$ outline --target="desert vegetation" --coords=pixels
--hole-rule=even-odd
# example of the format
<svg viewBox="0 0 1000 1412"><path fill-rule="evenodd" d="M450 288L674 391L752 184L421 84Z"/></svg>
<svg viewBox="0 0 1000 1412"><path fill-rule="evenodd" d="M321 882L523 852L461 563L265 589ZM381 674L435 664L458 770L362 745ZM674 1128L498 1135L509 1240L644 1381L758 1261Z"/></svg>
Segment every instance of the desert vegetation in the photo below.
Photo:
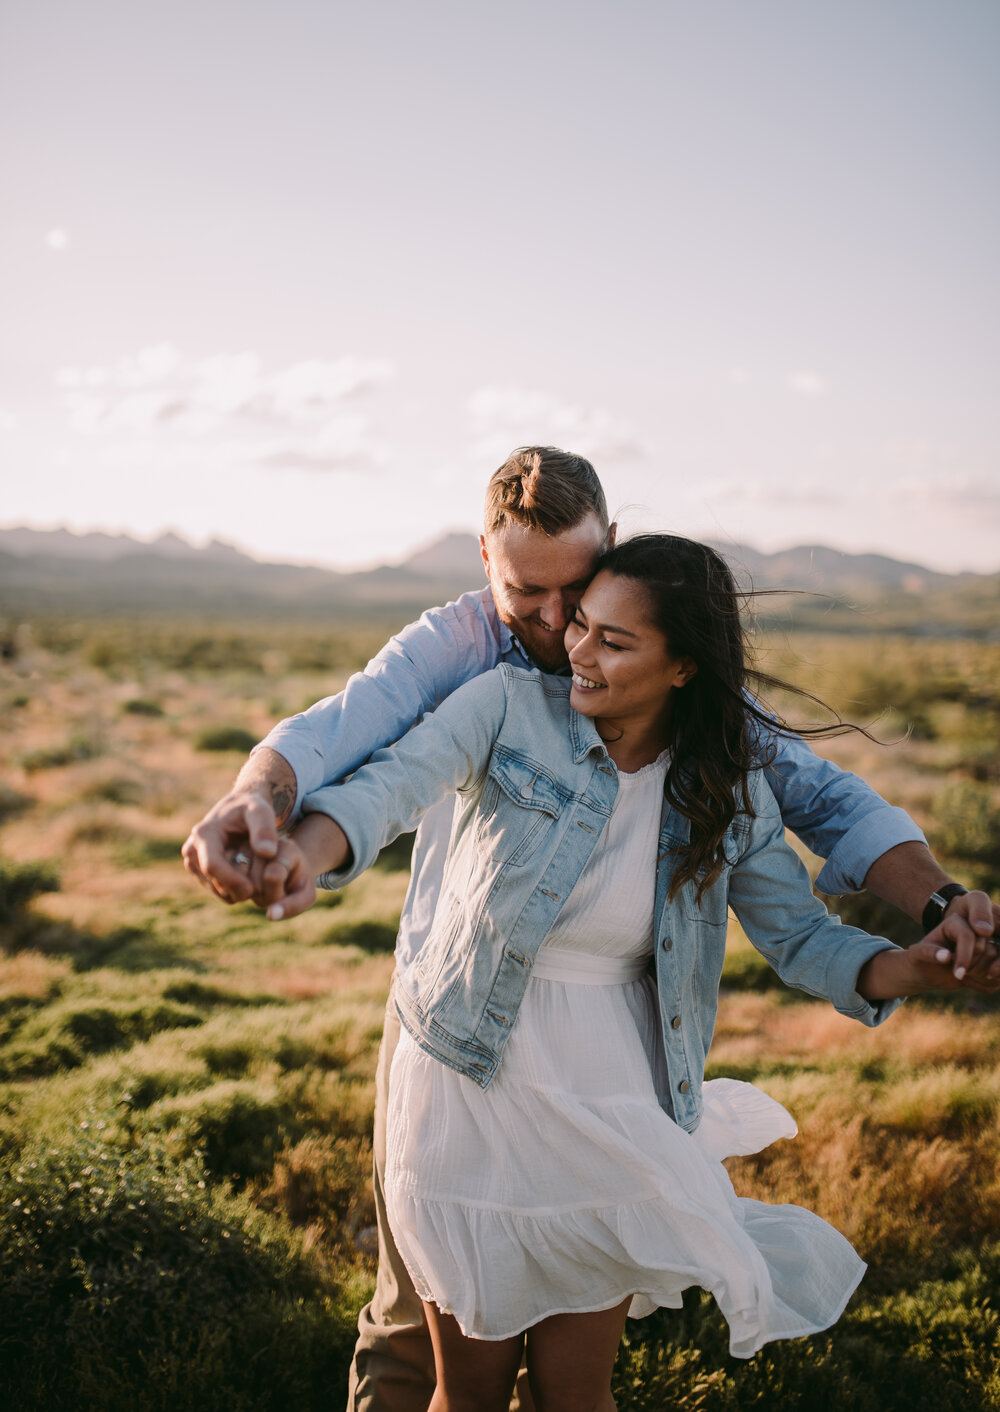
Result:
<svg viewBox="0 0 1000 1412"><path fill-rule="evenodd" d="M225 909L183 873L178 849L190 825L229 784L247 747L276 719L335 689L384 637L384 623L327 638L314 626L40 619L18 624L0 680L4 733L0 753L0 1388L7 1406L56 1412L143 1409L307 1409L342 1405L356 1315L371 1286L375 1264L369 1174L373 1076L397 916L407 883L405 844L387 850L377 870L288 924L270 925L250 906ZM853 1240L871 1269L840 1324L828 1334L770 1348L746 1364L727 1357L725 1328L708 1297L691 1290L682 1309L630 1324L615 1376L622 1412L677 1408L980 1409L1000 1407L1000 1118L1000 1005L967 992L912 1002L874 1033L777 984L734 925L711 1072L758 1081L794 1112L800 1137L728 1166L742 1193L811 1205ZM845 735L820 747L912 812L959 877L1000 892L1000 645L986 641L825 635L768 640L764 665L803 684L895 745ZM862 895L839 904L849 918L907 941L909 929Z"/></svg>

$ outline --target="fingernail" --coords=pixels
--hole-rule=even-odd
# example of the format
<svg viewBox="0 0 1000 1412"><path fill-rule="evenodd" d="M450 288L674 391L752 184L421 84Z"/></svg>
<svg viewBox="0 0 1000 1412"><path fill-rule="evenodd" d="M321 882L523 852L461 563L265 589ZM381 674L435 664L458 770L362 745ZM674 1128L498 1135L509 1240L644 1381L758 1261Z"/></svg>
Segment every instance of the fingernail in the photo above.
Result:
<svg viewBox="0 0 1000 1412"><path fill-rule="evenodd" d="M945 948L939 948L936 953L935 959L939 962L944 962L950 959L951 953Z"/></svg>
<svg viewBox="0 0 1000 1412"><path fill-rule="evenodd" d="M960 980L964 978L966 974L966 968L960 966L955 969L954 974L955 978Z"/></svg>
<svg viewBox="0 0 1000 1412"><path fill-rule="evenodd" d="M267 915L269 919L275 921L283 919L284 915L284 910L282 906L278 904L273 904L268 910Z"/></svg>

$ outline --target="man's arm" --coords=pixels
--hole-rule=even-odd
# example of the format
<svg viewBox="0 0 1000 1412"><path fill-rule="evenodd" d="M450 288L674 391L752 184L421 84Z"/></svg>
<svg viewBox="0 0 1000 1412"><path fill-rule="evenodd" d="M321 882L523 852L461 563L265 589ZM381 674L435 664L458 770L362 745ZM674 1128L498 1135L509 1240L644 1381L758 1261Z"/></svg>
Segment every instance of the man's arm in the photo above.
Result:
<svg viewBox="0 0 1000 1412"><path fill-rule="evenodd" d="M949 900L944 915L948 923L948 939L954 950L954 974L957 980L967 979L972 988L995 988L989 983L1000 979L1000 957L994 956L987 942L995 935L1000 936L1000 907L981 891L968 891ZM931 896L954 881L939 864L925 844L909 842L896 845L876 859L865 876L864 885L866 890L897 907L917 921L921 921L923 910Z"/></svg>
<svg viewBox="0 0 1000 1412"><path fill-rule="evenodd" d="M196 824L181 851L188 870L226 902L244 901L252 896L265 907L279 896L268 874L268 891L258 896L246 872L236 870L226 851L245 843L251 853L270 860L277 855L277 829L297 817L303 796L356 770L373 752L398 740L409 728L462 684L498 664L504 636L487 589L466 595L443 608L430 610L388 642L363 671L352 676L344 691L279 724L252 753L231 790Z"/></svg>
<svg viewBox="0 0 1000 1412"><path fill-rule="evenodd" d="M932 893L952 880L933 857L919 828L902 809L891 806L860 778L817 756L803 738L775 733L761 748L774 748L774 757L766 772L784 822L814 853L827 860L817 879L817 888L830 894L867 890L919 921ZM991 983L1000 977L1000 962L987 940L1000 926L1000 911L983 892L971 892L950 901L945 915L956 924L948 932L955 951L955 976L961 981L973 967L975 974L966 980L978 988L979 978Z"/></svg>

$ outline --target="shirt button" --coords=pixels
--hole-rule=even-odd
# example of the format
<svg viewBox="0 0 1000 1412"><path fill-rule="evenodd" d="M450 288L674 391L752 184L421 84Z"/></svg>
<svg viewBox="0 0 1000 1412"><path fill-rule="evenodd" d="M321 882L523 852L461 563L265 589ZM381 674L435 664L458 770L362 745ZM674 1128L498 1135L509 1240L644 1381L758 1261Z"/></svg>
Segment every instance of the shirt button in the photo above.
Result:
<svg viewBox="0 0 1000 1412"><path fill-rule="evenodd" d="M662 946L665 951L671 951L673 943L672 939L668 938L663 939Z"/></svg>
<svg viewBox="0 0 1000 1412"><path fill-rule="evenodd" d="M682 1022L680 1015L674 1017L671 1021L671 1027L676 1030L680 1028Z"/></svg>
<svg viewBox="0 0 1000 1412"><path fill-rule="evenodd" d="M679 1092L687 1094L690 1090L690 1081L685 1080L680 1083L679 1088Z"/></svg>

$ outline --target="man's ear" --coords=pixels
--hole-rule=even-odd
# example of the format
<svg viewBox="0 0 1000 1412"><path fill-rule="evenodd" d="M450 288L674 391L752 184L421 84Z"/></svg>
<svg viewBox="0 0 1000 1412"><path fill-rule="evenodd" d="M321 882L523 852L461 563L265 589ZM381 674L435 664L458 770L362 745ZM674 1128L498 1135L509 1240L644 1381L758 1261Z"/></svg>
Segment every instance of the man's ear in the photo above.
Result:
<svg viewBox="0 0 1000 1412"><path fill-rule="evenodd" d="M485 535L481 534L479 540L481 556L487 579L491 580L490 564L489 555Z"/></svg>
<svg viewBox="0 0 1000 1412"><path fill-rule="evenodd" d="M617 522L612 522L609 526L606 538L606 549L609 550L615 546L617 535Z"/></svg>

